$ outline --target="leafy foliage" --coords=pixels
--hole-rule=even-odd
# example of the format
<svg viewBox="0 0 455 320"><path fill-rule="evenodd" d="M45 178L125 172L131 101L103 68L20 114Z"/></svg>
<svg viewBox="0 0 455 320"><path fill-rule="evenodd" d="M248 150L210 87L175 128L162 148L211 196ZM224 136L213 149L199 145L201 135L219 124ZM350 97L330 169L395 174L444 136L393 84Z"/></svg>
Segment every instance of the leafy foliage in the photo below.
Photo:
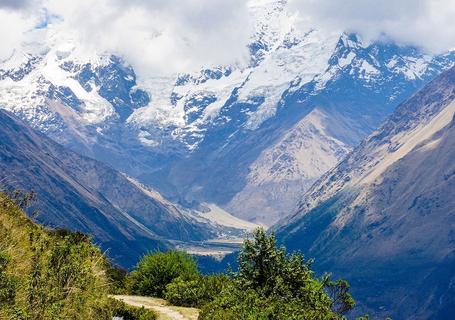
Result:
<svg viewBox="0 0 455 320"><path fill-rule="evenodd" d="M214 275L204 276L200 275L188 280L182 278L178 278L166 286L166 290L165 297L171 304L188 307L200 307L212 301L214 297L218 296L225 287L229 284L231 280L228 276L220 274L221 275Z"/></svg>
<svg viewBox="0 0 455 320"><path fill-rule="evenodd" d="M263 229L257 229L254 234L254 239L246 240L242 251L239 256L239 271L234 276L232 283L223 290L214 300L203 307L201 312L200 319L315 319L341 319L343 314L354 307L354 301L348 292L349 287L345 281L331 281L329 276L325 275L322 279L317 279L311 269L311 261L306 261L301 253L293 253L287 256L285 248L277 248L275 237L267 235Z"/></svg>
<svg viewBox="0 0 455 320"><path fill-rule="evenodd" d="M149 310L143 308L138 308L129 306L122 302L117 300L111 299L110 303L113 307L113 314L117 317L123 318L123 320L154 320L157 318L155 313Z"/></svg>
<svg viewBox="0 0 455 320"><path fill-rule="evenodd" d="M192 279L198 275L197 265L193 259L187 254L183 252L173 250L166 252L158 252L149 254L143 257L131 275L130 280L131 290L134 294L160 297L164 297L166 288L166 286L176 279L179 278L186 280Z"/></svg>

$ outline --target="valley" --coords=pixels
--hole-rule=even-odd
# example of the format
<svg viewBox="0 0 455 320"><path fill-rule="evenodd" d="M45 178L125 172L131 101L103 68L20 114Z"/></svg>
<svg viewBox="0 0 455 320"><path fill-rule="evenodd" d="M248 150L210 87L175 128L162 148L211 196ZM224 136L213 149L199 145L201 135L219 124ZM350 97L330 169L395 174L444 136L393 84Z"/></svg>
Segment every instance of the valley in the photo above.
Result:
<svg viewBox="0 0 455 320"><path fill-rule="evenodd" d="M101 301L106 320L120 312L142 316L136 307L145 306L144 319L220 319L262 314L273 320L296 314L296 319L319 319L322 314L331 319L449 319L455 312L455 47L443 16L455 10L450 2L385 3L374 11L367 2L340 6L334 2L297 0L187 1L180 3L106 0L59 3L47 0L0 3L0 24L8 22L0 55L0 195L1 231L7 236L0 245L0 314L41 314L28 303L24 292L34 292L33 263L42 263L36 270L50 270L63 277L52 255L61 256L60 245L72 250L79 245L91 253L84 257L68 254L68 267L89 284L112 282L98 294L92 287L80 289L81 294L90 293L81 304L90 315L96 313L92 301ZM149 287L149 274L139 279L137 269L150 258L162 270L177 273L173 262L195 268L189 277L166 278L154 288ZM73 298L60 292L55 306L42 307L51 313L59 308L72 315ZM20 294L3 306L3 286ZM7 287L10 276L30 286ZM165 303L165 292L178 301L180 308ZM15 250L35 259L21 263ZM135 280L153 293L132 287ZM22 276L13 266L20 265L28 272ZM83 271L76 262L79 257L88 266ZM318 294L307 301L301 292ZM22 31L9 33L9 25ZM273 284L263 277L268 271ZM309 300L322 309L309 307ZM333 297L342 294L343 303ZM53 293L48 287L42 296Z"/></svg>

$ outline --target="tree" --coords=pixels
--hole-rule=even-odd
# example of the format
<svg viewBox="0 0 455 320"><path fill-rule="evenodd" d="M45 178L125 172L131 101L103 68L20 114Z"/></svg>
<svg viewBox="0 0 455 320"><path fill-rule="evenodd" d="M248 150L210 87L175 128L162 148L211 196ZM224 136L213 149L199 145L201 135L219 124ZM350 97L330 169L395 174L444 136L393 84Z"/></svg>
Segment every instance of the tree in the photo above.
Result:
<svg viewBox="0 0 455 320"><path fill-rule="evenodd" d="M355 306L355 302L351 295L348 293L350 286L346 280L340 279L336 281L332 281L328 275L325 275L323 281L327 291L332 301L332 310L338 314L342 315L351 310Z"/></svg>

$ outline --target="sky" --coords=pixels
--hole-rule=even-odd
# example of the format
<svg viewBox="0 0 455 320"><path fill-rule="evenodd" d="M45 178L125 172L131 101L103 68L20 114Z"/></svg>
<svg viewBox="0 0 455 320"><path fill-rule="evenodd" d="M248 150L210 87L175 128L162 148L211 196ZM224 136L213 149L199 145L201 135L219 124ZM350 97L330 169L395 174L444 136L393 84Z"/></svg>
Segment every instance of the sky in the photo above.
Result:
<svg viewBox="0 0 455 320"><path fill-rule="evenodd" d="M159 75L169 72L183 72L209 65L243 64L248 58L247 45L254 32L254 22L251 18L247 0L45 0L0 0L0 59L5 59L24 41L27 33L50 22L54 31L77 39L80 46L90 51L116 53L145 74ZM326 29L331 32L356 32L368 41L381 40L419 47L429 53L440 53L455 48L455 29L451 20L455 17L455 0L288 0L288 12L298 19L302 28ZM271 0L248 0L267 2Z"/></svg>

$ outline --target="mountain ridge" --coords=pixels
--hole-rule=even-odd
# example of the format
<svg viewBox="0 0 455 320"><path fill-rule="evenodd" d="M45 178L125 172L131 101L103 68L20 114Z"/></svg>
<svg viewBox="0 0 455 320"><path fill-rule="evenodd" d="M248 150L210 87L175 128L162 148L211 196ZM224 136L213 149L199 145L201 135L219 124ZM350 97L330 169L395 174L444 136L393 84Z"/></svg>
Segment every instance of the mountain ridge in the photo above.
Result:
<svg viewBox="0 0 455 320"><path fill-rule="evenodd" d="M216 237L220 229L214 224L192 213L183 211L163 198L158 194L144 188L134 181L106 165L95 160L78 155L28 127L10 113L0 110L0 171L2 176L1 185L7 189L35 190L38 200L29 210L40 209L34 216L38 221L48 226L68 228L91 234L104 250L108 250L111 257L119 264L129 267L135 263L140 255L149 250L173 247L169 240L188 241L200 240Z"/></svg>
<svg viewBox="0 0 455 320"><path fill-rule="evenodd" d="M432 316L436 319L444 319L454 310L453 291L449 284L453 281L454 225L454 160L455 68L452 68L431 82L424 88L398 107L391 117L344 160L312 186L304 196L296 213L278 223L274 228L282 242L294 249L298 249L315 258L318 266L328 268L337 274L344 272L348 279L356 279L352 287L367 288L353 291L366 311L372 313L378 318L382 316L416 319ZM345 253L336 259L335 252ZM422 292L418 289L423 287L427 288Z"/></svg>

